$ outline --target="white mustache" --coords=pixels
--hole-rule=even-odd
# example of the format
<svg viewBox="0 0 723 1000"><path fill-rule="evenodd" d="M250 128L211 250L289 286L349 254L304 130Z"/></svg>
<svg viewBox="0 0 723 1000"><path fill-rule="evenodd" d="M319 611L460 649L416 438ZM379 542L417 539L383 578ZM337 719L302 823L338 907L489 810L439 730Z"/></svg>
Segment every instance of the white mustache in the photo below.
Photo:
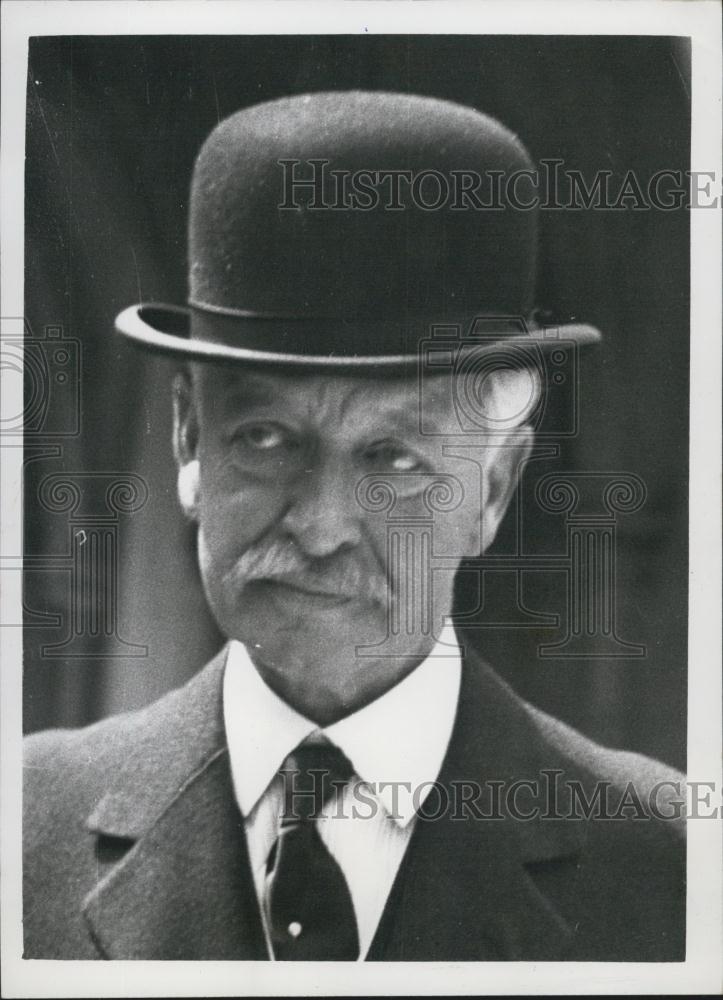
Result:
<svg viewBox="0 0 723 1000"><path fill-rule="evenodd" d="M338 557L334 559L310 560L297 549L293 542L275 540L250 547L238 560L234 566L226 575L226 582L239 586L257 580L281 582L307 591L343 598L363 598L386 606L388 589L386 580L381 573L370 573L347 558Z"/></svg>

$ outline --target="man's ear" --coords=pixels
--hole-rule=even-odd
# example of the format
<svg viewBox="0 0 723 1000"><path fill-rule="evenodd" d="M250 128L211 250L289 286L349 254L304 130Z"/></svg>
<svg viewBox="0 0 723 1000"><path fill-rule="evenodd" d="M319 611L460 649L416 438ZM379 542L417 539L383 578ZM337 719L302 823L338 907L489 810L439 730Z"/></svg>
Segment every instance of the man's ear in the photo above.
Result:
<svg viewBox="0 0 723 1000"><path fill-rule="evenodd" d="M482 507L482 552L486 551L494 540L502 520L516 489L521 469L531 452L534 440L534 432L527 424L508 431L503 441L489 449L485 472L485 490Z"/></svg>
<svg viewBox="0 0 723 1000"><path fill-rule="evenodd" d="M200 465L198 457L199 423L191 379L188 372L180 372L175 377L173 383L173 448L178 470L177 489L179 501L187 517L193 520L197 519L200 485Z"/></svg>

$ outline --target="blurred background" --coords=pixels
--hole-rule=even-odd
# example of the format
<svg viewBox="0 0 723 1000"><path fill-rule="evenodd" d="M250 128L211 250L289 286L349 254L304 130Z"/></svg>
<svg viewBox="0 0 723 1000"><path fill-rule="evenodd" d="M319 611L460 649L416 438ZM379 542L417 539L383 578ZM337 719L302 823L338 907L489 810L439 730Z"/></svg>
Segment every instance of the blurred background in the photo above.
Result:
<svg viewBox="0 0 723 1000"><path fill-rule="evenodd" d="M143 300L183 303L186 295L186 224L188 188L196 150L217 121L245 105L307 90L361 88L399 90L458 100L495 116L523 138L535 161L556 157L588 179L607 169L619 185L630 170L645 182L658 170L686 170L689 164L690 102L688 42L673 38L452 36L58 37L31 40L28 83L26 185L26 291L25 600L24 723L27 732L53 726L76 726L147 703L193 675L223 643L206 607L196 570L193 533L178 512L171 444L170 361L143 354L113 334L113 318L125 306ZM650 754L684 768L686 733L689 234L686 210L543 211L538 301L557 318L577 317L602 329L604 345L565 362L566 385L550 400L539 455L530 462L479 588L479 573L460 573L457 599L472 641L521 694L603 742ZM568 633L569 527L565 513L541 509L535 492L546 475L595 472L598 492L613 474L630 473L645 485L645 501L639 509L615 515L615 631L619 641L607 646L559 647ZM577 433L554 435L571 422L575 414ZM519 573L520 555L532 568Z"/></svg>

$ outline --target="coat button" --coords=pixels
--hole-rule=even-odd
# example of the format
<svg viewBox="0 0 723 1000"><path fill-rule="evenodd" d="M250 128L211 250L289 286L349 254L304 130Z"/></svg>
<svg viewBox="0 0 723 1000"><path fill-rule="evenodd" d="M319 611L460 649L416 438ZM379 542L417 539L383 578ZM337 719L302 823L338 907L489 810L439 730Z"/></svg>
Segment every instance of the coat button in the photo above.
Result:
<svg viewBox="0 0 723 1000"><path fill-rule="evenodd" d="M293 938L297 938L301 934L303 929L301 923L296 921L292 921L287 928L288 934Z"/></svg>

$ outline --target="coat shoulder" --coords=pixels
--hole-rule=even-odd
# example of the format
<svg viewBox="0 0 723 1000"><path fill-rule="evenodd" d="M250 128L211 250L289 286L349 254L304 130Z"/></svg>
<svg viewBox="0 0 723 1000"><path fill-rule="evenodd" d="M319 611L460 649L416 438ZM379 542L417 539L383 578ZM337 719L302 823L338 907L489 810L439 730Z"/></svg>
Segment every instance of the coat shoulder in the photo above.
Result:
<svg viewBox="0 0 723 1000"><path fill-rule="evenodd" d="M563 721L526 702L503 681L498 680L496 705L503 720L494 730L500 744L507 741L503 752L509 772L540 781L537 821L510 823L510 835L521 843L527 872L536 888L564 920L572 933L566 957L584 961L679 961L685 957L685 898L686 876L685 819L686 788L683 773L651 757L599 744ZM547 775L555 790L550 797Z"/></svg>
<svg viewBox="0 0 723 1000"><path fill-rule="evenodd" d="M225 658L222 652L184 686L171 691L144 708L112 716L82 728L46 730L26 737L23 746L24 795L25 815L31 819L52 809L53 804L60 803L74 810L98 796L113 778L122 775L125 780L139 779L150 766L157 774L162 762L173 761L182 772L188 753L199 754L198 737L207 739L211 746L218 741L218 702L220 698L222 670ZM191 742L190 733L198 738Z"/></svg>
<svg viewBox="0 0 723 1000"><path fill-rule="evenodd" d="M553 782L572 820L600 819L610 842L622 833L642 842L654 841L661 846L679 843L685 838L686 783L684 774L669 765L645 755L600 744L567 723L525 700L488 664L480 657L472 661L467 683L467 706L462 708L464 742L481 766L504 781L524 780L533 784L540 798ZM484 728L478 724L482 712L486 713ZM605 822L612 816L620 822Z"/></svg>
<svg viewBox="0 0 723 1000"><path fill-rule="evenodd" d="M609 747L596 742L561 720L528 703L524 703L525 710L542 740L552 747L569 770L581 772L586 785L600 788L615 796L618 804L627 803L627 810L632 811L638 808L652 819L660 821L674 838L685 838L684 804L686 793L686 775L667 764L642 754Z"/></svg>

